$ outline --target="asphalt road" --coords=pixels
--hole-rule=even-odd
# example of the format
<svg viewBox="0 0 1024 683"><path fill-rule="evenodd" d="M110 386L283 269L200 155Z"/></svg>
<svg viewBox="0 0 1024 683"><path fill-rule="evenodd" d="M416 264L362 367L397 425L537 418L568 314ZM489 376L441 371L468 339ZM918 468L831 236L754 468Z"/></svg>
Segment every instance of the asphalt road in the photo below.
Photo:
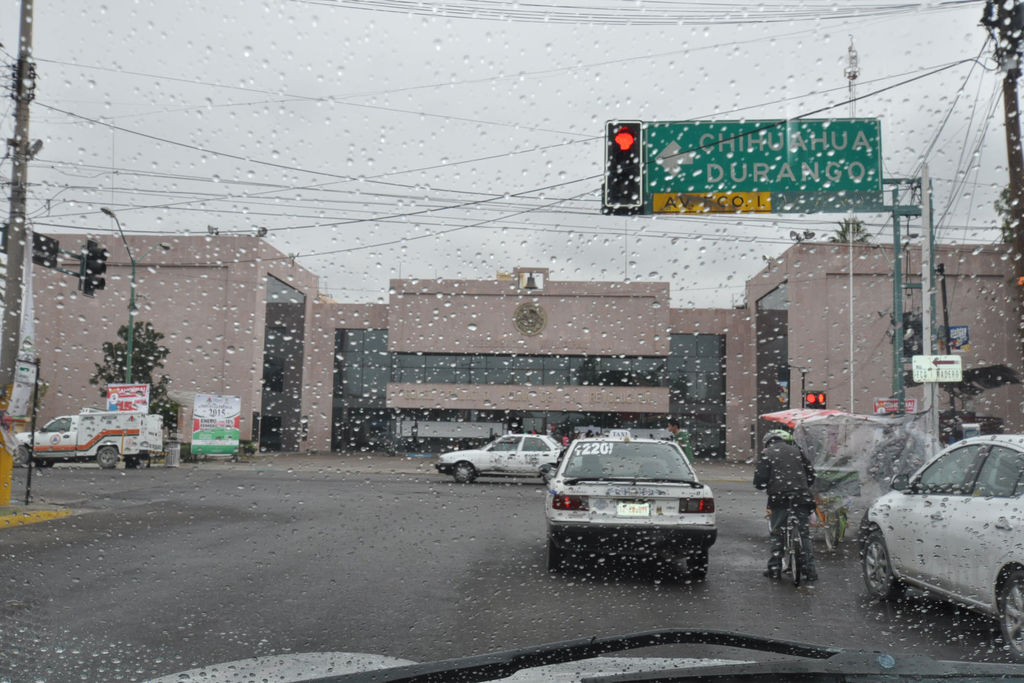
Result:
<svg viewBox="0 0 1024 683"><path fill-rule="evenodd" d="M720 533L712 552L708 581L692 584L666 582L654 568L602 563L587 571L554 576L546 571L542 486L537 481L484 479L465 487L432 472L369 474L325 470L202 465L125 471L59 466L35 473L36 496L76 506L75 516L0 532L3 578L0 593L0 680L138 680L213 663L286 652L331 651L367 652L424 661L570 639L674 626L728 629L829 645L927 654L938 658L1006 661L989 619L916 595L889 607L866 600L853 546L831 553L818 543L820 584L812 590L769 581L761 575L766 549L763 497L743 481L714 478ZM735 650L686 647L646 652L660 656L741 656ZM17 470L15 492L20 490L25 470Z"/></svg>

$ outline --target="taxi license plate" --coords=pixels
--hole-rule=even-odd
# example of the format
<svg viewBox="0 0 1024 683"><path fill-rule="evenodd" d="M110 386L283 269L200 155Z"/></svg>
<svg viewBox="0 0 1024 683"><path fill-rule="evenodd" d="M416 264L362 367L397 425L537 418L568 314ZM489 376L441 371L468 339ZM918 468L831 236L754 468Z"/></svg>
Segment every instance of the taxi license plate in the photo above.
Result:
<svg viewBox="0 0 1024 683"><path fill-rule="evenodd" d="M619 502L617 506L617 516L622 517L650 517L650 504L645 502L644 503L632 502Z"/></svg>

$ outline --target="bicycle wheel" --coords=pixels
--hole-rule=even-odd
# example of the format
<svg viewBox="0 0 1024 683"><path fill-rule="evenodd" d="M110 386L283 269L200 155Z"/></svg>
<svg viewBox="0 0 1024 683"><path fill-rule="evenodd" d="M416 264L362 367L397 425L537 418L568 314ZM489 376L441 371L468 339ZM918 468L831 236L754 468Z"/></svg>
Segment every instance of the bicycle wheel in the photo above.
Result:
<svg viewBox="0 0 1024 683"><path fill-rule="evenodd" d="M798 531L794 526L790 532L790 547L792 578L794 586L800 586L802 575L802 559L800 537Z"/></svg>

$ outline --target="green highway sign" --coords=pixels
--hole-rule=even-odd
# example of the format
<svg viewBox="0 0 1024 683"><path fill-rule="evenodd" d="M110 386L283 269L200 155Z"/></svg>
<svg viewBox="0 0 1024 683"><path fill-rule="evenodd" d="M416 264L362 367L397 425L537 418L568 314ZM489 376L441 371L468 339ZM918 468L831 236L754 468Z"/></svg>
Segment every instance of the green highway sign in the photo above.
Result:
<svg viewBox="0 0 1024 683"><path fill-rule="evenodd" d="M801 119L781 120L647 122L644 127L644 191L648 213L832 211L879 210L883 203L880 127L878 119Z"/></svg>

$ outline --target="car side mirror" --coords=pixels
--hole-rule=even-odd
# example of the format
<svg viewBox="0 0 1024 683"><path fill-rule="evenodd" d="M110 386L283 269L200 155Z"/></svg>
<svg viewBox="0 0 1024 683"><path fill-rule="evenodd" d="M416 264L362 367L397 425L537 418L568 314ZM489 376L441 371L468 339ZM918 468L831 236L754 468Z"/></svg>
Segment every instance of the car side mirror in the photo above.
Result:
<svg viewBox="0 0 1024 683"><path fill-rule="evenodd" d="M900 491L907 491L910 487L910 474L896 474L891 481L890 486L893 490Z"/></svg>

